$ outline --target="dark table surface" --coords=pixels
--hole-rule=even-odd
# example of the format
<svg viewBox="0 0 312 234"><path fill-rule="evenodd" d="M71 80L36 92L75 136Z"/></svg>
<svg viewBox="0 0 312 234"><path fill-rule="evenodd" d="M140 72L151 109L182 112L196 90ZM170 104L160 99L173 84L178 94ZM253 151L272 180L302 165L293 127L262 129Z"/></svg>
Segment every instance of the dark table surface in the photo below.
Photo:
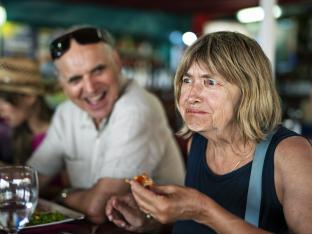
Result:
<svg viewBox="0 0 312 234"><path fill-rule="evenodd" d="M51 225L42 227L38 227L20 230L19 234L123 234L132 233L119 228L112 223L108 222L100 225L95 225L84 219L83 220L79 220L66 223ZM171 233L171 226L165 226L160 230L151 233L163 234L167 234ZM0 234L5 234L5 231L0 231Z"/></svg>

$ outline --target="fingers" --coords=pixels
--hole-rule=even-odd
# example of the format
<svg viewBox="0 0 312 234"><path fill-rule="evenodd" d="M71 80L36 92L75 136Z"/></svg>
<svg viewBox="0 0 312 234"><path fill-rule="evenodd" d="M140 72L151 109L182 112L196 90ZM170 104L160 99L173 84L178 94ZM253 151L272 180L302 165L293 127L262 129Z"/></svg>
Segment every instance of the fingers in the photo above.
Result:
<svg viewBox="0 0 312 234"><path fill-rule="evenodd" d="M113 219L110 221L112 222L117 226L123 228L125 228L127 225L123 220Z"/></svg>
<svg viewBox="0 0 312 234"><path fill-rule="evenodd" d="M137 203L140 208L144 213L149 214L155 219L162 223L167 223L177 219L177 217L180 217L181 209L183 206L183 201L180 200L180 193L185 192L185 188L173 185L165 186L156 186L158 185L153 186L152 185L150 189L146 189L136 183L131 181L131 187L133 195Z"/></svg>
<svg viewBox="0 0 312 234"><path fill-rule="evenodd" d="M113 210L113 211L109 217L109 220L119 227L126 228L124 227L129 226L128 224L122 215L118 210L114 209Z"/></svg>
<svg viewBox="0 0 312 234"><path fill-rule="evenodd" d="M133 208L122 202L117 202L114 204L114 208L119 211L126 220L131 223L134 222L131 220L134 220L139 217L140 211Z"/></svg>
<svg viewBox="0 0 312 234"><path fill-rule="evenodd" d="M112 197L108 200L106 204L105 211L106 214L109 219L110 220L111 220L110 216L112 215L113 211L113 203L115 202L116 198L114 195L113 197Z"/></svg>
<svg viewBox="0 0 312 234"><path fill-rule="evenodd" d="M118 204L118 201L116 197L115 197L111 199L110 200L108 204L107 203L106 212L107 216L109 220L110 221L114 223L118 226L124 228L128 225L125 219L124 218L122 213L117 209L116 208L116 204Z"/></svg>
<svg viewBox="0 0 312 234"><path fill-rule="evenodd" d="M156 194L152 191L145 188L138 183L134 181L131 181L130 183L133 196L137 199L138 197L140 201L141 200L152 201L156 196Z"/></svg>
<svg viewBox="0 0 312 234"><path fill-rule="evenodd" d="M121 219L121 217L119 213L118 214L118 210L115 209L116 205L119 201L117 201L121 198L114 196L112 196L108 201L106 205L105 211L107 216L110 221L116 220L117 219Z"/></svg>
<svg viewBox="0 0 312 234"><path fill-rule="evenodd" d="M127 223L127 222L123 217L117 210L113 209L113 211L109 217L108 217L110 221L114 223L115 225L124 229L128 230L129 227L131 227L131 225Z"/></svg>
<svg viewBox="0 0 312 234"><path fill-rule="evenodd" d="M143 187L136 182L135 181L131 181L131 185L132 193L140 209L145 213L147 213L154 214L157 209L159 197L160 195L154 193L154 192Z"/></svg>
<svg viewBox="0 0 312 234"><path fill-rule="evenodd" d="M154 185L150 187L150 190L157 194L161 195L165 195L173 193L177 190L178 186L170 185L162 186L156 185Z"/></svg>
<svg viewBox="0 0 312 234"><path fill-rule="evenodd" d="M129 205L130 206L135 206L136 204L136 203L132 194L130 193L127 194L122 196L118 196L118 200L124 202L124 203Z"/></svg>
<svg viewBox="0 0 312 234"><path fill-rule="evenodd" d="M114 197L110 199L107 205L107 211L109 219L112 222L117 226L127 230L130 231L137 231L143 228L144 227L145 219L145 214L142 213L137 206L129 206L129 202L134 202L134 198L131 196L122 196L118 197Z"/></svg>

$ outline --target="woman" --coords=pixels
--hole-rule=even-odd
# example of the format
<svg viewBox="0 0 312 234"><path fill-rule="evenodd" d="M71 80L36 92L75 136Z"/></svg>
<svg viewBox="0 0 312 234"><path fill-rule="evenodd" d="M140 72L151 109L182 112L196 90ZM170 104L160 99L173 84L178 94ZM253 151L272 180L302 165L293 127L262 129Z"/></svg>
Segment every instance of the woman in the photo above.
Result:
<svg viewBox="0 0 312 234"><path fill-rule="evenodd" d="M0 158L0 164L6 164L23 165L42 142L49 127L50 121L54 112L47 103L44 96L49 93L51 94L57 90L55 83L48 83L44 81L41 75L38 63L32 59L17 57L19 58L8 57L6 58L0 58L0 116L3 122L11 129L11 133L9 149L7 151L11 153L5 157ZM69 184L65 169L51 181L47 189L42 190L40 195L45 198L51 199L58 195L60 190ZM7 137L0 140L7 140Z"/></svg>
<svg viewBox="0 0 312 234"><path fill-rule="evenodd" d="M162 223L175 222L173 233L254 233L275 232L310 233L312 229L311 217L312 213L312 148L308 140L280 126L281 118L281 109L278 95L274 85L270 63L258 44L253 40L241 34L232 32L216 32L202 37L186 50L175 76L175 94L177 106L185 124L180 133L185 136L192 136L188 161L185 187L173 186L154 186L149 190L142 187L136 181L131 181L132 193L140 209L145 213ZM130 230L140 231L152 223L142 220L142 215L129 215L124 198L113 198L107 205L107 216L118 225ZM259 202L258 222L251 225L246 211L249 215L249 180L254 181L250 178L263 178L259 185L262 192L253 194L262 196ZM255 176L253 167L259 159L264 161L262 176ZM265 141L270 142L268 149L258 155L259 150ZM118 211L123 217L117 215Z"/></svg>
<svg viewBox="0 0 312 234"><path fill-rule="evenodd" d="M11 131L10 127L7 126L1 118L0 119L0 166L2 161L6 162L11 161L11 153L10 145L11 139L10 141L11 135Z"/></svg>
<svg viewBox="0 0 312 234"><path fill-rule="evenodd" d="M15 164L24 164L33 151L36 149L43 139L48 128L53 112L46 102L43 95L47 93L47 87L44 83L40 75L39 65L34 61L26 58L10 58L0 58L0 114L2 119L12 130L12 142L11 146L12 154L10 158L5 160L3 159L4 163Z"/></svg>

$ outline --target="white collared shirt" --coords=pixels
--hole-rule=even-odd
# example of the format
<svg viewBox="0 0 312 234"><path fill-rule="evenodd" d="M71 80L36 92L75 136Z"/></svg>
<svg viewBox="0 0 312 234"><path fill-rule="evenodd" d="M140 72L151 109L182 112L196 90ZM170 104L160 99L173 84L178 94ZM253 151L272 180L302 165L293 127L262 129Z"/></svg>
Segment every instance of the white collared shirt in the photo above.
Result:
<svg viewBox="0 0 312 234"><path fill-rule="evenodd" d="M66 165L72 187L89 188L100 178L104 177L119 178L129 178L146 171L157 183L164 184L170 183L183 184L185 170L181 155L168 124L164 111L158 99L139 86L136 82L132 81L115 104L113 111L108 119L103 120L97 130L92 120L85 112L69 101L59 105L45 139L27 163L34 167L41 173L48 176L52 176L59 172L64 165Z"/></svg>

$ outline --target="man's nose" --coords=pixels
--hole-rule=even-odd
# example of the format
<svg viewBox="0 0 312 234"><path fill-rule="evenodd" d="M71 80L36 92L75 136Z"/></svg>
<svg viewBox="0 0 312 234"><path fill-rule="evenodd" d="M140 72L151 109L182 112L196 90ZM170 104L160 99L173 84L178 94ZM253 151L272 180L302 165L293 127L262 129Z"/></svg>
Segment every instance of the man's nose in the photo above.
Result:
<svg viewBox="0 0 312 234"><path fill-rule="evenodd" d="M95 86L95 82L91 79L93 78L88 77L84 77L84 83L83 83L85 91L88 93L93 93L95 91L96 87Z"/></svg>

